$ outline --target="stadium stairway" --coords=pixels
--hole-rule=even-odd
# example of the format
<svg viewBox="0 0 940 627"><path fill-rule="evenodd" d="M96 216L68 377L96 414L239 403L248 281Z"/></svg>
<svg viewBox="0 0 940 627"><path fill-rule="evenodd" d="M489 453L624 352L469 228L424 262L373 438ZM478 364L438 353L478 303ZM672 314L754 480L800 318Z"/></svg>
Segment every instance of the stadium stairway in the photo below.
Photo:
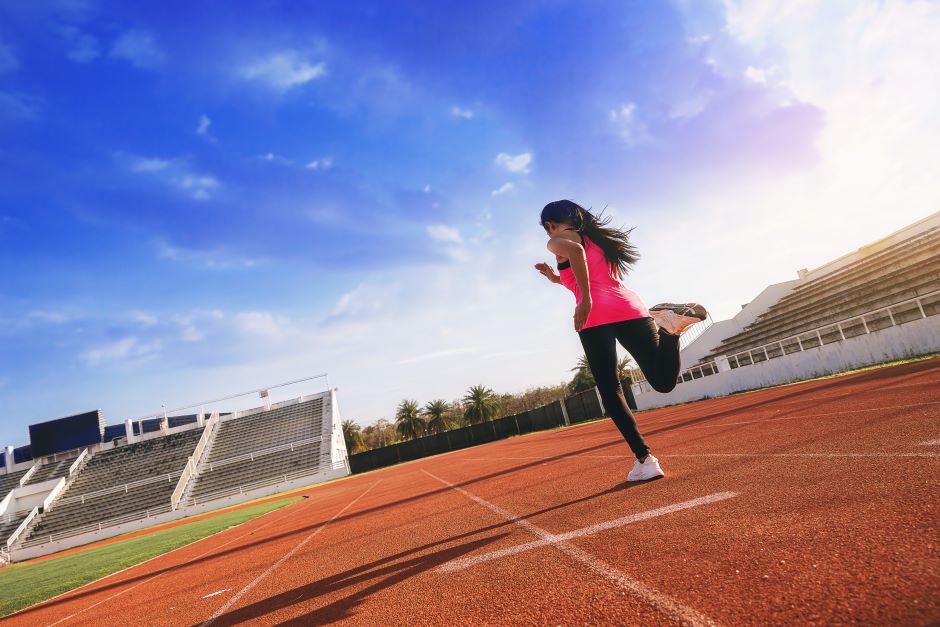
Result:
<svg viewBox="0 0 940 627"><path fill-rule="evenodd" d="M27 481L25 485L34 485L52 479L56 479L68 475L69 469L72 464L77 458L77 456L52 462L40 464Z"/></svg>

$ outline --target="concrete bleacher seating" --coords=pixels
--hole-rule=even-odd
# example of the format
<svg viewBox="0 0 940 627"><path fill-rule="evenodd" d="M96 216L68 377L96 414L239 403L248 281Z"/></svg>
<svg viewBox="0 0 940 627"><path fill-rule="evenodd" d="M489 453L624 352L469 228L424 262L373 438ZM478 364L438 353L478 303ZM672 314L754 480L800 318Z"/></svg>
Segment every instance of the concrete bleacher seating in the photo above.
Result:
<svg viewBox="0 0 940 627"><path fill-rule="evenodd" d="M935 229L897 242L883 249L861 257L856 262L798 285L741 332L725 339L698 363L705 364L718 355L730 355L793 336L812 329L929 293L940 288L940 229ZM891 309L896 322L901 323L922 317L916 303ZM871 332L891 325L891 319L887 312L866 321ZM940 298L923 304L924 315L931 316L940 313ZM864 325L857 323L843 328L843 334L848 338L865 332ZM840 338L837 328L822 333L824 344ZM820 345L818 339L808 337L804 349ZM794 340L786 349L788 353L799 348ZM768 352L771 358L780 354L778 350Z"/></svg>
<svg viewBox="0 0 940 627"><path fill-rule="evenodd" d="M40 465L27 481L26 485L31 485L36 484L53 479L57 479L67 475L70 467L78 456L46 463Z"/></svg>
<svg viewBox="0 0 940 627"><path fill-rule="evenodd" d="M14 518L7 522L0 521L0 548L6 549L6 542L9 537L17 528L25 517L26 515L24 514Z"/></svg>
<svg viewBox="0 0 940 627"><path fill-rule="evenodd" d="M291 450L264 452L269 449L323 435L324 405L322 397L307 401L222 421L189 492L189 496L198 500L209 495L318 466L321 458L321 442L309 443ZM244 460L229 464L223 462L250 453L260 453L252 460Z"/></svg>
<svg viewBox="0 0 940 627"><path fill-rule="evenodd" d="M38 523L32 528L24 546L46 541L50 535L117 517L170 505L170 497L177 482L178 474L184 467L202 433L202 429L194 429L104 451L91 457L73 481L50 510L42 514ZM160 478L143 485L129 487L126 492L122 491L75 500L79 497L141 481L150 478Z"/></svg>
<svg viewBox="0 0 940 627"><path fill-rule="evenodd" d="M23 470L1 475L0 476L0 499L6 496L9 491L18 486L21 479L28 470L28 468Z"/></svg>
<svg viewBox="0 0 940 627"><path fill-rule="evenodd" d="M257 456L254 460L245 460L224 466L200 475L197 480L192 492L192 497L197 501L208 495L216 494L223 491L290 474L309 468L315 468L320 464L321 442L315 442L299 446L292 451L288 450L270 454Z"/></svg>

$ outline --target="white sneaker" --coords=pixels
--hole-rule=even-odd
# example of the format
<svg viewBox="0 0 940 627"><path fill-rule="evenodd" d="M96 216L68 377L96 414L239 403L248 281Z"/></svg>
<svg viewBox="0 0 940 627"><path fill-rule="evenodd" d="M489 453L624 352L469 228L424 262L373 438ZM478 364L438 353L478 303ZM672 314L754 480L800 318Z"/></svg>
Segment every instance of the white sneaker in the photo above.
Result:
<svg viewBox="0 0 940 627"><path fill-rule="evenodd" d="M663 477L664 473L660 466L657 458L650 453L642 464L637 460L628 475L627 481L644 481Z"/></svg>
<svg viewBox="0 0 940 627"><path fill-rule="evenodd" d="M698 317L680 315L671 310L650 310L650 314L657 326L669 334L679 336L686 330L694 324L702 321Z"/></svg>

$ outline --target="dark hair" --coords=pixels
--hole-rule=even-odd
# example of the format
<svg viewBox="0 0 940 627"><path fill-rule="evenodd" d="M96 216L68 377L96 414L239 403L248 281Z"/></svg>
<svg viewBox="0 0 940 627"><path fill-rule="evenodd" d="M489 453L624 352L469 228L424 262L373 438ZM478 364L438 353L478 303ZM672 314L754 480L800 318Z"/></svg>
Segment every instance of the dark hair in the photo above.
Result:
<svg viewBox="0 0 940 627"><path fill-rule="evenodd" d="M605 218L595 215L575 202L566 199L548 203L541 212L540 225L547 230L545 223L549 221L574 227L578 232L588 236L590 240L601 248L611 268L617 268L619 277L627 276L632 266L640 259L640 254L634 245L630 242L629 237L634 227L627 229L618 229L605 226L610 222L610 215Z"/></svg>

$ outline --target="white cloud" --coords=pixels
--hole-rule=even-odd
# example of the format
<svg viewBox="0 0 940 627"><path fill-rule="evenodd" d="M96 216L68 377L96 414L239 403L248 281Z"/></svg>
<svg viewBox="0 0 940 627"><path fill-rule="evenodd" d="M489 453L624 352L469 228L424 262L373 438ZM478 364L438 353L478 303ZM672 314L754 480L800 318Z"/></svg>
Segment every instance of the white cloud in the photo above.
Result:
<svg viewBox="0 0 940 627"><path fill-rule="evenodd" d="M513 155L506 153L499 153L496 158L495 163L510 172L528 174L530 171L529 166L532 161L532 155L529 151L517 155Z"/></svg>
<svg viewBox="0 0 940 627"><path fill-rule="evenodd" d="M510 182L506 182L501 186L497 189L493 190L491 193L492 196L497 196L505 193L515 188L514 184Z"/></svg>
<svg viewBox="0 0 940 627"><path fill-rule="evenodd" d="M90 366L96 366L105 363L135 363L149 360L157 356L163 344L158 340L143 342L136 337L130 336L117 341L95 347L84 351L81 355L82 359Z"/></svg>
<svg viewBox="0 0 940 627"><path fill-rule="evenodd" d="M696 93L687 98L676 103L671 109L669 113L669 118L685 120L694 118L701 114L706 108L712 97L712 92L707 90Z"/></svg>
<svg viewBox="0 0 940 627"><path fill-rule="evenodd" d="M277 53L242 68L241 73L243 78L261 82L278 91L285 91L293 87L302 85L325 75L326 71L325 63L312 63L293 51L287 51Z"/></svg>
<svg viewBox="0 0 940 627"><path fill-rule="evenodd" d="M442 225L430 225L425 228L432 239L443 242L461 242L461 237L457 229L446 225Z"/></svg>
<svg viewBox="0 0 940 627"><path fill-rule="evenodd" d="M31 120L38 117L39 110L42 102L39 98L31 95L17 92L12 92L0 91L0 123L5 119Z"/></svg>
<svg viewBox="0 0 940 627"><path fill-rule="evenodd" d="M139 310L130 311L130 318L138 324L144 327L151 327L159 323L159 318L151 313Z"/></svg>
<svg viewBox="0 0 940 627"><path fill-rule="evenodd" d="M199 123L195 132L199 135L209 137L209 129L212 121L207 115L203 114L200 117Z"/></svg>
<svg viewBox="0 0 940 627"><path fill-rule="evenodd" d="M4 43L0 42L0 73L11 72L17 70L19 67L19 61L12 48Z"/></svg>
<svg viewBox="0 0 940 627"><path fill-rule="evenodd" d="M181 158L165 159L154 157L142 157L130 156L117 152L116 157L125 164L130 171L141 175L154 177L161 181L168 186L184 193L195 200L206 200L210 198L213 191L217 190L222 184L212 175L197 173L191 170L186 160Z"/></svg>
<svg viewBox="0 0 940 627"><path fill-rule="evenodd" d="M644 126L639 120L636 114L636 105L631 101L620 106L619 109L611 109L609 112L609 118L611 123L616 129L619 135L629 144L635 144L640 142L649 138L646 130Z"/></svg>
<svg viewBox="0 0 940 627"><path fill-rule="evenodd" d="M62 33L68 46L67 57L73 61L80 63L88 63L94 60L100 56L99 42L94 36L84 33L74 26L66 26L62 28Z"/></svg>
<svg viewBox="0 0 940 627"><path fill-rule="evenodd" d="M172 245L164 241L156 241L157 257L167 260L191 264L213 270L244 269L254 268L268 262L266 258L257 258L240 255L220 249L210 250L204 250L186 249Z"/></svg>
<svg viewBox="0 0 940 627"><path fill-rule="evenodd" d="M47 323L58 324L66 322L69 318L67 314L57 311L35 310L28 314L29 319Z"/></svg>
<svg viewBox="0 0 940 627"><path fill-rule="evenodd" d="M305 167L309 169L328 169L333 166L333 161L332 157L325 157L320 159L311 161L307 163Z"/></svg>
<svg viewBox="0 0 940 627"><path fill-rule="evenodd" d="M773 73L773 69L759 69L749 65L744 72L745 77L752 82L760 84L766 84L769 75Z"/></svg>
<svg viewBox="0 0 940 627"><path fill-rule="evenodd" d="M398 360L391 362L394 365L401 365L439 359L443 357L448 357L478 352L479 348L469 347L454 348L435 351L404 359Z"/></svg>
<svg viewBox="0 0 940 627"><path fill-rule="evenodd" d="M131 171L141 173L157 172L165 170L171 165L171 161L157 158L138 158L131 166Z"/></svg>
<svg viewBox="0 0 940 627"><path fill-rule="evenodd" d="M239 313L235 315L235 321L238 328L245 333L272 339L280 339L293 332L292 324L286 317L275 315L269 312L253 311Z"/></svg>
<svg viewBox="0 0 940 627"><path fill-rule="evenodd" d="M159 46L153 36L148 32L132 29L122 34L114 43L110 52L111 57L124 59L139 69L157 69L163 66L166 60L166 55Z"/></svg>
<svg viewBox="0 0 940 627"><path fill-rule="evenodd" d="M464 119L470 119L474 117L474 112L469 109L465 109L458 106L453 106L451 109L451 114L452 116Z"/></svg>
<svg viewBox="0 0 940 627"><path fill-rule="evenodd" d="M206 175L201 175L185 174L178 181L178 185L183 189L188 191L194 199L203 200L210 198L210 192L219 187L219 182L213 177Z"/></svg>
<svg viewBox="0 0 940 627"><path fill-rule="evenodd" d="M344 316L342 317L359 316L366 314L377 314L393 305L393 300L400 288L400 283L396 282L386 283L362 283L352 290L342 294L329 313L331 317Z"/></svg>
<svg viewBox="0 0 940 627"><path fill-rule="evenodd" d="M431 189L431 188L430 184L425 184L423 188L423 192L426 193L430 193Z"/></svg>

